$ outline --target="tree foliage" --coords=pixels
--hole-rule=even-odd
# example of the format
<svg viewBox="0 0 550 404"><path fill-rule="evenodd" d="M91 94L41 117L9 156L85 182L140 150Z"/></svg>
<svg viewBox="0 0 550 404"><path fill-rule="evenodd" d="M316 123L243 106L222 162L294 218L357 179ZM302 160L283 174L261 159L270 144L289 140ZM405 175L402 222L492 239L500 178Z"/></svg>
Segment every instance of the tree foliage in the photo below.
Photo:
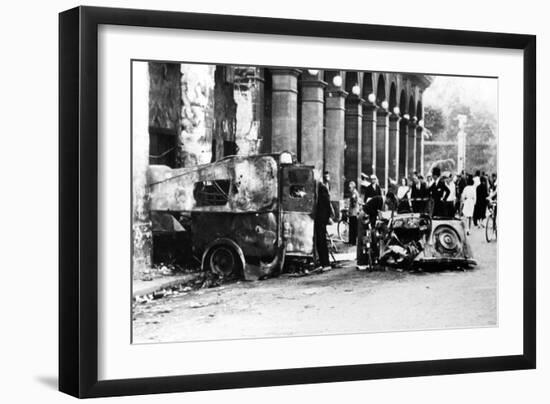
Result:
<svg viewBox="0 0 550 404"><path fill-rule="evenodd" d="M426 105L424 114L426 127L431 133L431 139L427 140L424 148L425 168L429 167L437 160L452 158L456 161L458 150L456 145L457 135L460 130L458 116L462 115L466 116L466 122L464 128L466 135L466 171L471 172L478 170L488 173L497 172L497 123L496 116L480 105L471 106L464 103L458 96L454 96L442 106Z"/></svg>

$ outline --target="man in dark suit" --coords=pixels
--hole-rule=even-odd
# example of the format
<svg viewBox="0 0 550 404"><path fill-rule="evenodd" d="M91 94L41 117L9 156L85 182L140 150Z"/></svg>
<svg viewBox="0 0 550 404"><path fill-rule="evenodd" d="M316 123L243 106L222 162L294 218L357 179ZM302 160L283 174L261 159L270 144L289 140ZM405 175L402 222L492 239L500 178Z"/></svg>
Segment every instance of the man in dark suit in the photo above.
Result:
<svg viewBox="0 0 550 404"><path fill-rule="evenodd" d="M419 177L416 172L412 176L411 197L412 209L414 213L426 213L427 209L427 200L429 196L429 192L426 183L422 181Z"/></svg>
<svg viewBox="0 0 550 404"><path fill-rule="evenodd" d="M459 212L460 211L462 192L463 194L464 189L467 185L466 175L464 170L462 170L462 171L458 177L458 179L456 182L456 195L455 212Z"/></svg>
<svg viewBox="0 0 550 404"><path fill-rule="evenodd" d="M381 189L379 185L377 176L373 174L370 178L371 182L370 185L365 188L364 201L363 207L365 212L369 217L370 222L373 227L376 223L376 219L378 214L378 210L382 209L383 205L382 193Z"/></svg>
<svg viewBox="0 0 550 404"><path fill-rule="evenodd" d="M378 183L378 178L373 174L370 178L370 184L364 188L364 203L362 209L364 213L360 216L358 232L359 242L358 240L357 259L358 269L364 266L368 265L367 254L371 254L375 261L378 256L378 241L377 243L375 228L379 210L383 208L384 200L382 196L382 191ZM364 242L364 237L369 227L372 230L371 235L371 239L370 252L367 251Z"/></svg>
<svg viewBox="0 0 550 404"><path fill-rule="evenodd" d="M435 167L432 171L432 176L435 180L429 190L429 194L433 201L433 209L432 216L437 217L442 217L446 216L445 202L450 192L444 181L441 177L441 172L439 167Z"/></svg>
<svg viewBox="0 0 550 404"><path fill-rule="evenodd" d="M314 224L315 243L321 268L325 270L330 269L329 253L327 243L327 234L326 227L334 216L334 211L330 201L329 186L330 176L328 172L324 172L323 181L318 183L317 198L317 202L315 211Z"/></svg>
<svg viewBox="0 0 550 404"><path fill-rule="evenodd" d="M373 173L370 178L370 183L365 189L364 198L364 202L366 203L368 199L373 197L376 196L381 196L382 194L381 189L378 183L378 178Z"/></svg>

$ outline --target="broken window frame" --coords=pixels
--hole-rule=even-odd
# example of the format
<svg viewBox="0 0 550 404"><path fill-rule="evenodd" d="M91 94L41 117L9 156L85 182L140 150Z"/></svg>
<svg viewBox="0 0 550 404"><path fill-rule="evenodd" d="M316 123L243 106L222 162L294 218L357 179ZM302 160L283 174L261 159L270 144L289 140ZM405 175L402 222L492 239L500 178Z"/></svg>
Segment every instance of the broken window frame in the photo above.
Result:
<svg viewBox="0 0 550 404"><path fill-rule="evenodd" d="M230 192L234 186L232 179L216 179L214 180L208 180L198 181L193 184L193 196L198 207L219 206L224 206L230 201ZM220 184L220 182L227 183L227 191L224 190ZM210 190L205 191L205 187L214 188L213 191L218 191L215 193ZM217 195L215 196L223 199L210 199L212 195ZM202 190L197 186L202 183Z"/></svg>

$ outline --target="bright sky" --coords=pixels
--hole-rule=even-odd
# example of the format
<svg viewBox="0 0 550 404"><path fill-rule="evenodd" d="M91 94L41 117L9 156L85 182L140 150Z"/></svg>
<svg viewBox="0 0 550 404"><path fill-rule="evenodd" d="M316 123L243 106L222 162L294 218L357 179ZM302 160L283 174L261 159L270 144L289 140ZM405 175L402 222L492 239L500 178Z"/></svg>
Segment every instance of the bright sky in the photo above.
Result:
<svg viewBox="0 0 550 404"><path fill-rule="evenodd" d="M498 79L494 78L460 77L454 76L434 76L434 80L430 86L425 90L423 97L424 106L436 106L446 110L457 95L461 102L471 106L474 109L478 109L485 110L496 117L498 105Z"/></svg>

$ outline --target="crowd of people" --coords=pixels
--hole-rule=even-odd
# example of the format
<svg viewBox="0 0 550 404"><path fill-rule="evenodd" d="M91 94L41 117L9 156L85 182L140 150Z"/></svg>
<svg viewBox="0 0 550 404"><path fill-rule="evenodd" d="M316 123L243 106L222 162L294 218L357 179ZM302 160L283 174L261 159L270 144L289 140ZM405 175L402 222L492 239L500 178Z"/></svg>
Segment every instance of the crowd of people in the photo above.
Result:
<svg viewBox="0 0 550 404"><path fill-rule="evenodd" d="M442 173L439 167L435 167L430 174L425 177L415 171L409 178L402 178L400 182L390 179L384 202L387 209L403 213L409 212L429 214L434 217L465 218L468 235L473 226L480 228L484 226L488 206L491 201L496 201L497 193L497 177L496 173L489 175L479 170L472 174L464 171L456 174L446 171ZM350 181L348 190L350 235L349 240L351 244L355 243L357 233L356 229L357 217L360 207L365 205L369 199L383 194L378 182L376 175L367 176L363 174L359 191L354 181ZM375 207L379 210L383 207Z"/></svg>
<svg viewBox="0 0 550 404"><path fill-rule="evenodd" d="M456 174L449 172L442 172L436 166L426 178L415 172L411 177L410 183L407 178L403 178L398 186L393 180L388 191L387 198L395 194L399 204L397 211L404 212L429 213L436 217L463 217L467 222L468 234L472 226L483 227L488 205L491 200L496 200L497 192L497 176L495 172L489 176L478 169L474 174L463 172Z"/></svg>
<svg viewBox="0 0 550 404"><path fill-rule="evenodd" d="M425 213L433 217L462 218L466 221L467 235L473 227L483 228L489 203L497 201L497 173L489 175L479 170L472 174L464 171L454 174L447 171L442 172L439 167L434 167L431 173L425 177L416 171L408 178L402 178L399 183L391 178L386 192L380 187L377 175L368 176L362 173L360 186L349 180L347 192L347 212L349 223L349 244L356 244L359 213L363 210L373 226L379 210L393 210L399 213ZM330 180L329 172L325 172L319 185L315 221L316 244L322 268L329 268L328 251L326 244L326 227L336 215L329 198Z"/></svg>

